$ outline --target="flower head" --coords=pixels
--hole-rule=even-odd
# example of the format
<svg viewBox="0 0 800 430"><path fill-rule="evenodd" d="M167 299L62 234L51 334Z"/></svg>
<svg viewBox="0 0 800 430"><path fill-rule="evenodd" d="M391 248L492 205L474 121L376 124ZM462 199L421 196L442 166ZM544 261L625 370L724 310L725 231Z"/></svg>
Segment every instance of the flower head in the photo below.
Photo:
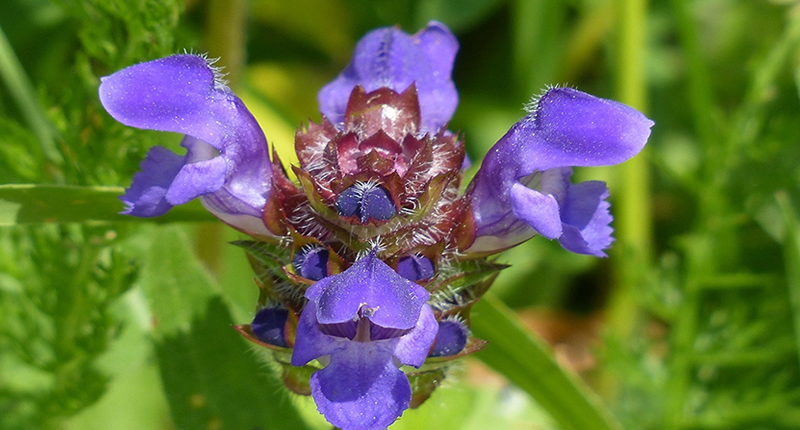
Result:
<svg viewBox="0 0 800 430"><path fill-rule="evenodd" d="M250 324L235 327L247 338L273 351L284 372L284 384L298 394L311 395L328 422L346 430L385 429L409 408L423 403L445 375L447 362L480 349L484 343L469 334L470 308L488 289L501 266L484 258L538 235L557 240L571 252L602 256L613 240L606 184L595 181L571 184L572 167L618 164L637 154L648 139L652 122L632 108L568 88L552 88L493 146L466 192L460 193L466 152L461 137L446 129L459 99L450 75L458 44L449 29L434 21L414 36L392 27L375 30L360 40L350 65L318 94L322 119L299 129L294 138L299 165L292 166L296 181L285 172L276 154L269 160L266 139L241 101L221 83L214 68L202 56L180 55L135 65L103 79L99 97L110 114L128 126L183 133L184 157L158 146L151 150L123 199L131 216L157 216L196 197L218 217L256 239L236 242L247 250L259 283L258 311Z"/></svg>

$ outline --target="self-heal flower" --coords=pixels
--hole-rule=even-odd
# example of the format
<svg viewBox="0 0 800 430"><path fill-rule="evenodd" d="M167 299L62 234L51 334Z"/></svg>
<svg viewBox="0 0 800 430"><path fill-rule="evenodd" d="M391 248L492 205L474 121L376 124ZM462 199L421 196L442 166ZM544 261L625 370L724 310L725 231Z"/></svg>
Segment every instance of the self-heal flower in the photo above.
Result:
<svg viewBox="0 0 800 430"><path fill-rule="evenodd" d="M126 125L139 128L181 133L185 135L181 144L188 152L182 157L163 147L155 147L150 150L132 184L121 198L128 208L122 213L142 217L160 216L176 205L184 204L199 196L205 207L225 222L243 231L256 234L267 233L260 218L271 188L272 173L266 140L256 121L241 101L224 84L206 58L189 54L173 56L131 66L102 79L99 91L102 104L114 118Z"/></svg>
<svg viewBox="0 0 800 430"><path fill-rule="evenodd" d="M422 365L436 337L438 326L430 306L426 304L429 294L424 288L400 276L371 252L342 273L322 279L310 287L305 295L309 300L302 313L297 328L297 336L291 361L294 366L302 366L314 359L327 364L324 368L315 372L310 379L311 393L320 412L335 426L350 430L386 428L409 407L412 391L407 376L398 367L397 363L417 367Z"/></svg>
<svg viewBox="0 0 800 430"><path fill-rule="evenodd" d="M636 110L617 102L598 98L570 88L551 88L539 99L531 113L514 125L489 151L471 185L470 193L477 238L469 251L492 253L517 245L538 233L550 239L558 239L564 248L577 253L605 256L603 250L612 243L607 189L604 183L596 181L570 184L571 166L600 166L620 163L637 154L647 142L653 122Z"/></svg>
<svg viewBox="0 0 800 430"><path fill-rule="evenodd" d="M122 199L133 216L156 216L197 197L218 217L254 238L235 242L248 252L259 285L257 311L250 324L235 326L242 335L272 352L287 387L297 394L312 396L319 410L332 425L347 430L385 429L407 410L422 404L445 377L448 362L481 349L485 343L469 333L470 309L487 291L498 272L505 267L484 258L539 235L558 240L569 251L600 256L612 242L607 187L600 181L571 184L572 167L619 164L641 151L654 123L632 108L567 88L550 88L492 148L465 193L461 193L465 152L462 136L446 130L459 98L450 75L459 43L444 25L434 22L412 36L395 27L377 29L360 40L350 65L318 94L322 119L299 129L294 138L298 162L288 174L275 153L271 162L265 137L244 105L221 81L216 70L202 56L178 55L133 66L102 79L100 99L112 117L129 126L184 134L185 157L160 147L152 148Z"/></svg>

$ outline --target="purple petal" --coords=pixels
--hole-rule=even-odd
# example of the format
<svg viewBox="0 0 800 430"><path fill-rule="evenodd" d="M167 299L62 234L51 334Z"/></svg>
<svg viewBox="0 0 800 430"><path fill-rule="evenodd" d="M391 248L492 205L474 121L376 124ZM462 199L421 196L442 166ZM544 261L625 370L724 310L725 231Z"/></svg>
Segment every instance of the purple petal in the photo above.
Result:
<svg viewBox="0 0 800 430"><path fill-rule="evenodd" d="M351 186L340 193L336 201L336 207L338 212L341 216L348 217L356 215L361 219L360 212L362 203L361 202L361 193L356 186Z"/></svg>
<svg viewBox="0 0 800 430"><path fill-rule="evenodd" d="M388 191L384 188L380 186L375 187L364 191L361 201L361 212L360 217L362 223L366 223L370 218L378 220L389 220L397 213L396 208Z"/></svg>
<svg viewBox="0 0 800 430"><path fill-rule="evenodd" d="M173 205L177 205L184 204L197 197L204 195L213 193L223 186L226 178L227 166L226 160L221 157L217 157L212 159L198 162L185 164L177 174L165 197Z"/></svg>
<svg viewBox="0 0 800 430"><path fill-rule="evenodd" d="M562 229L558 202L554 196L550 194L544 194L529 188L519 183L514 183L511 187L510 195L512 212L516 219L523 222L533 228L536 232L549 239L554 239L560 237L562 233Z"/></svg>
<svg viewBox="0 0 800 430"><path fill-rule="evenodd" d="M383 187L370 182L359 182L345 190L339 195L336 201L337 212L344 217L357 216L363 225L371 219L380 220L387 220L392 218L397 212L395 205L388 191Z"/></svg>
<svg viewBox="0 0 800 430"><path fill-rule="evenodd" d="M432 310L428 304L423 305L412 328L399 337L376 340L368 342L357 342L347 338L352 338L352 332L341 336L336 333L325 334L321 328L331 329L337 325L321 325L317 320L317 307L313 301L309 301L302 313L298 323L295 345L290 363L295 366L302 366L314 359L331 354L333 362L337 353L351 347L350 344L357 343L371 345L375 348L388 351L402 364L418 367L422 365L437 335L438 325ZM338 324L343 326L347 322Z"/></svg>
<svg viewBox="0 0 800 430"><path fill-rule="evenodd" d="M313 285L306 291L306 297L317 304L317 321L322 324L335 324L355 319L363 309L372 322L385 328L410 329L416 324L421 309L430 295L424 288L398 275L394 270L379 259L372 252L340 274L324 278Z"/></svg>
<svg viewBox="0 0 800 430"><path fill-rule="evenodd" d="M435 275L435 267L433 261L426 257L420 254L412 255L400 258L398 262L398 274L409 280L414 282L429 279Z"/></svg>
<svg viewBox="0 0 800 430"><path fill-rule="evenodd" d="M329 258L329 250L318 247L312 247L304 249L297 253L293 259L293 265L296 271L299 275L311 280L316 281L320 280L327 276L328 271L327 266Z"/></svg>
<svg viewBox="0 0 800 430"><path fill-rule="evenodd" d="M347 343L351 341L326 335L320 330L316 317L317 310L316 305L313 301L309 301L303 310L299 319L296 334L296 338L290 363L294 366L302 366L313 360L322 356L329 355L338 350L346 347Z"/></svg>
<svg viewBox="0 0 800 430"><path fill-rule="evenodd" d="M217 215L237 224L241 215L256 218L260 217L271 187L271 167L266 140L257 123L241 101L220 82L213 69L204 58L193 55L177 55L129 67L102 79L99 91L101 101L108 112L116 119L124 124L140 128L181 133L187 136L181 144L188 149L180 173L173 173L175 163L170 164L173 183L166 184L164 174L152 169L145 169L142 174L155 175L154 179L139 178L140 183L157 183L166 189L165 198L172 205L186 202L198 196L205 197L204 204ZM138 214L137 204L147 204L140 199L128 198L131 214ZM247 218L246 222L259 229L257 221ZM132 190L142 188L134 183Z"/></svg>
<svg viewBox="0 0 800 430"><path fill-rule="evenodd" d="M414 327L401 337L375 341L359 342L323 334L316 320L317 310L314 301L309 301L302 313L298 324L296 341L291 361L294 366L301 366L312 360L326 355L330 357L329 364L323 369L315 372L311 378L312 395L320 412L335 426L347 429L384 429L408 408L411 396L411 389L406 375L398 369L396 362L417 367L422 365L437 335L438 325L431 309L427 304L422 307Z"/></svg>
<svg viewBox="0 0 800 430"><path fill-rule="evenodd" d="M254 335L260 340L266 343L282 347L288 346L285 339L285 325L288 318L288 310L280 308L263 308L257 312L251 325L251 329Z"/></svg>
<svg viewBox="0 0 800 430"><path fill-rule="evenodd" d="M384 429L397 419L408 407L411 397L411 387L407 377L395 364L390 351L377 347L374 343L348 342L347 348L336 353L327 367L314 373L310 380L312 394L318 409L330 423L337 427L350 430Z"/></svg>
<svg viewBox="0 0 800 430"><path fill-rule="evenodd" d="M420 367L424 362L432 344L435 341L439 327L432 310L428 304L423 306L416 324L412 330L397 340L394 346L393 354L400 363L416 367Z"/></svg>
<svg viewBox="0 0 800 430"><path fill-rule="evenodd" d="M153 217L162 215L171 209L173 205L168 202L165 197L170 186L183 166L184 158L163 147L152 147L141 164L141 171L134 176L132 184L120 198L126 206L125 214L141 217Z"/></svg>
<svg viewBox="0 0 800 430"><path fill-rule="evenodd" d="M609 215L608 190L603 182L595 181L589 181L570 186L561 216L563 223L564 234L558 240L564 248L576 253L587 254L603 257L607 256L602 250L608 248L614 240L611 236L613 230L609 225L613 218Z"/></svg>
<svg viewBox="0 0 800 430"><path fill-rule="evenodd" d="M432 357L449 356L459 353L466 345L468 338L469 329L461 322L452 320L440 321L436 341L429 355Z"/></svg>
<svg viewBox="0 0 800 430"><path fill-rule="evenodd" d="M494 252L510 247L530 238L537 232L551 238L562 236L557 221L564 216L563 200L569 186L568 179L571 166L596 166L620 163L638 153L647 141L653 122L634 109L613 101L602 99L568 88L555 88L547 91L539 101L534 111L513 126L488 153L471 185L472 208L478 236L470 252ZM573 239L566 239L570 250L576 247Z"/></svg>
<svg viewBox="0 0 800 430"><path fill-rule="evenodd" d="M649 138L650 128L654 123L635 109L614 101L598 98L571 88L554 88L547 91L540 99L534 112L522 121L524 130L520 136L522 140L532 137L536 139L533 144L526 145L525 155L533 158L524 168L531 171L570 166L594 166L618 164L639 153Z"/></svg>
<svg viewBox="0 0 800 430"><path fill-rule="evenodd" d="M361 85L368 93L382 87L387 87L397 92L402 92L415 82L421 107L422 131L435 132L451 119L458 102L458 95L451 78L453 64L458 47L458 42L450 31L441 23L431 21L425 29L411 36L395 27L388 27L375 30L363 37L356 47L351 63L337 78L322 89L318 96L321 112L335 124L343 123L345 110L351 93L356 85Z"/></svg>
<svg viewBox="0 0 800 430"><path fill-rule="evenodd" d="M214 71L204 58L194 55L175 55L128 67L102 79L99 93L102 104L114 118L126 125L138 128L175 132L193 136L221 150L224 146L224 140L231 130L240 127L240 123L246 120L233 94L216 81Z"/></svg>

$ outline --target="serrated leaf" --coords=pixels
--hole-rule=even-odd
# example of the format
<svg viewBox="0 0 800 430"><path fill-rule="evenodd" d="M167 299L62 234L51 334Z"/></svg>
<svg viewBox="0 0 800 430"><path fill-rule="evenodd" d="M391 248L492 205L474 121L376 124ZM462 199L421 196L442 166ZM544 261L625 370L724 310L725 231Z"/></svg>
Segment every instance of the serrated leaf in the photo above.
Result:
<svg viewBox="0 0 800 430"><path fill-rule="evenodd" d="M162 217L152 218L140 218L118 214L125 207L118 198L125 190L121 187L50 185L26 184L0 185L0 226L7 226L32 223L98 222L128 222L132 221L147 222L210 221L216 219L196 201L174 208Z"/></svg>
<svg viewBox="0 0 800 430"><path fill-rule="evenodd" d="M280 246L260 241L256 241L240 240L231 243L245 249L252 268L261 286L260 290L262 295L259 299L259 303L263 305L266 297L282 301L287 298L277 298L278 294L275 288L276 282L289 281L289 280L283 269L284 262L289 261L289 250Z"/></svg>
<svg viewBox="0 0 800 430"><path fill-rule="evenodd" d="M258 363L249 349L230 325L230 314L218 295L210 300L204 314L196 316L189 330L164 338L156 347L163 382L173 419L177 428L188 429L218 428L233 429L270 429L274 428L303 429L308 428L293 406L285 389L280 386L280 382Z"/></svg>
<svg viewBox="0 0 800 430"><path fill-rule="evenodd" d="M206 310L206 303L221 290L191 249L189 238L183 229L175 226L145 228L141 239L146 240L145 260L140 279L142 289L149 300L154 322L154 331L158 337L176 335L176 333L188 331L195 318Z"/></svg>
<svg viewBox="0 0 800 430"><path fill-rule="evenodd" d="M499 264L479 259L455 262L443 271L441 280L436 282L435 287L445 286L452 292L457 292L462 289L480 282L510 266ZM454 275L448 275L452 273L457 273Z"/></svg>
<svg viewBox="0 0 800 430"><path fill-rule="evenodd" d="M240 240L231 243L242 248L268 271L273 274L283 274L282 268L285 261L288 261L289 255L289 249L265 242L259 241Z"/></svg>
<svg viewBox="0 0 800 430"><path fill-rule="evenodd" d="M151 241L141 279L142 287L149 299L155 322L156 349L163 385L173 419L178 428L228 428L233 429L306 428L275 377L258 362L240 336L232 327L233 322L229 311L219 294L221 289L194 254L188 237L183 230L175 226L157 227L145 231L145 238Z"/></svg>

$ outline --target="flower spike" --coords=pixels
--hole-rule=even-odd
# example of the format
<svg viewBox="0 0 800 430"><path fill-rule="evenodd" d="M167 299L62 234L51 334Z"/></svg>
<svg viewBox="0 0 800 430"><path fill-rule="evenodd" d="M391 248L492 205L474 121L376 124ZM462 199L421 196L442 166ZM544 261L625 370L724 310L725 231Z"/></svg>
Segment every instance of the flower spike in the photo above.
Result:
<svg viewBox="0 0 800 430"><path fill-rule="evenodd" d="M412 36L395 27L380 28L366 35L358 44L349 67L318 93L322 119L299 129L294 137L298 163L285 170L276 152L270 161L266 139L250 112L224 84L218 71L203 56L177 55L132 66L102 79L99 92L103 105L113 117L128 126L183 134L184 156L162 147L152 147L122 199L130 215L145 217L160 215L196 197L220 219L253 237L234 242L246 250L258 284L258 299L251 323L234 326L245 338L272 352L286 387L298 395L311 395L320 413L333 425L344 430L385 430L408 409L421 405L445 377L450 362L481 349L486 342L470 334L471 310L505 266L486 258L538 235L558 240L567 251L602 256L613 241L606 184L596 181L571 184L572 167L618 164L637 154L647 141L653 122L631 108L568 88L550 88L492 148L465 193L461 191L466 152L461 135L446 130L459 98L450 75L459 43L444 25L434 22Z"/></svg>

